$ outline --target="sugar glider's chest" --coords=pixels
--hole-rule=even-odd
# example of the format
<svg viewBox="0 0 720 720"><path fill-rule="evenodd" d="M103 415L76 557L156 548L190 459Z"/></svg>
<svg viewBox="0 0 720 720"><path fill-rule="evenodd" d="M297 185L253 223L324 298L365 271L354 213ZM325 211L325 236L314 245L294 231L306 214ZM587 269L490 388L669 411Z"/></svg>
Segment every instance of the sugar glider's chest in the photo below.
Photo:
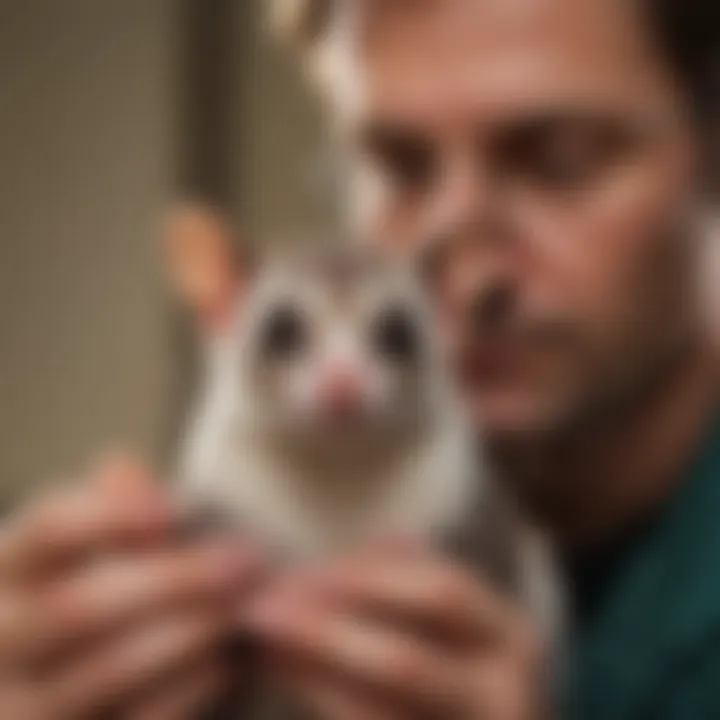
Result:
<svg viewBox="0 0 720 720"><path fill-rule="evenodd" d="M206 448L194 456L195 462L186 466L181 476L180 492L187 507L209 511L227 522L257 533L273 543L311 555L323 555L341 550L372 535L393 532L403 532L431 538L457 527L476 496L482 492L484 480L474 462L474 454L448 432L446 437L422 445L385 463L363 463L362 459L338 459L322 471L323 477L309 478L291 458L260 452L249 437L244 439L228 435L225 445L212 438L211 452Z"/></svg>

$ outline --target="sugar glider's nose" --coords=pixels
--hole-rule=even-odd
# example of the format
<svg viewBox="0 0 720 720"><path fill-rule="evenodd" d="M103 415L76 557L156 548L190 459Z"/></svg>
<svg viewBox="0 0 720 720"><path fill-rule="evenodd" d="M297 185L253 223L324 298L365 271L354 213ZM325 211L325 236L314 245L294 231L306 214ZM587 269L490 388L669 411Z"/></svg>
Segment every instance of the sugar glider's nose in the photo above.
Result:
<svg viewBox="0 0 720 720"><path fill-rule="evenodd" d="M340 421L352 420L361 415L365 407L366 385L361 371L348 365L335 365L326 370L320 382L318 393L318 405L323 416L331 420Z"/></svg>

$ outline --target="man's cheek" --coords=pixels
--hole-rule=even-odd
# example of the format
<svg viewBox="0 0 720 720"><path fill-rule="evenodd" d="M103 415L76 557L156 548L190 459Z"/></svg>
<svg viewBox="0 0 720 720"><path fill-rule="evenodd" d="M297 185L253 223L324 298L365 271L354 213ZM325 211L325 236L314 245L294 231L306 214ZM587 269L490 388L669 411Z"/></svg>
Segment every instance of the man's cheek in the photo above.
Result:
<svg viewBox="0 0 720 720"><path fill-rule="evenodd" d="M487 381L468 379L465 389L474 417L485 426L488 432L517 433L542 431L553 427L579 403L591 379L594 363L590 360L588 351L581 352L578 346L557 346L536 353L515 366L514 370Z"/></svg>
<svg viewBox="0 0 720 720"><path fill-rule="evenodd" d="M571 386L565 378L560 386L547 383L525 386L517 384L477 390L468 394L472 417L491 437L495 435L519 436L551 429L558 423L560 417L566 414L566 410L571 404L570 399L574 394L570 392Z"/></svg>

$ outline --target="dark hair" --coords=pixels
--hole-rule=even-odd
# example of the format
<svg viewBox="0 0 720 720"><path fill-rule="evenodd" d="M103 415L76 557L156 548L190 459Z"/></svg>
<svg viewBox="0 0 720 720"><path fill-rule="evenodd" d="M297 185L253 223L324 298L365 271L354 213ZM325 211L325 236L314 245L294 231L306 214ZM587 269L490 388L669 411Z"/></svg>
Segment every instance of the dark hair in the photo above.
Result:
<svg viewBox="0 0 720 720"><path fill-rule="evenodd" d="M720 82L720 2L716 0L642 0L661 50L698 107L705 108L719 105ZM323 33L329 20L334 0L275 0L276 24L287 37L305 46L312 45Z"/></svg>
<svg viewBox="0 0 720 720"><path fill-rule="evenodd" d="M643 0L655 34L659 41L660 47L696 110L699 118L705 122L714 122L720 105L720 11L719 0Z"/></svg>

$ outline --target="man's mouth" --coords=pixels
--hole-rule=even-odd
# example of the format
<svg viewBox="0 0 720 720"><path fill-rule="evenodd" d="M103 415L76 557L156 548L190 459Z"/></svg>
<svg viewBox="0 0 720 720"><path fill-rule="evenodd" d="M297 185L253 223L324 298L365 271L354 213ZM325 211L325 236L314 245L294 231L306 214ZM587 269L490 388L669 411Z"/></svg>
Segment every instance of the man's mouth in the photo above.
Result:
<svg viewBox="0 0 720 720"><path fill-rule="evenodd" d="M519 343L502 342L482 343L474 343L464 348L459 359L461 377L472 382L491 382L513 373L518 368L523 350Z"/></svg>
<svg viewBox="0 0 720 720"><path fill-rule="evenodd" d="M461 377L473 383L494 382L507 378L516 378L519 374L555 361L559 354L564 354L576 344L577 340L570 326L559 323L537 323L537 324L494 332L479 334L467 338L457 357Z"/></svg>

